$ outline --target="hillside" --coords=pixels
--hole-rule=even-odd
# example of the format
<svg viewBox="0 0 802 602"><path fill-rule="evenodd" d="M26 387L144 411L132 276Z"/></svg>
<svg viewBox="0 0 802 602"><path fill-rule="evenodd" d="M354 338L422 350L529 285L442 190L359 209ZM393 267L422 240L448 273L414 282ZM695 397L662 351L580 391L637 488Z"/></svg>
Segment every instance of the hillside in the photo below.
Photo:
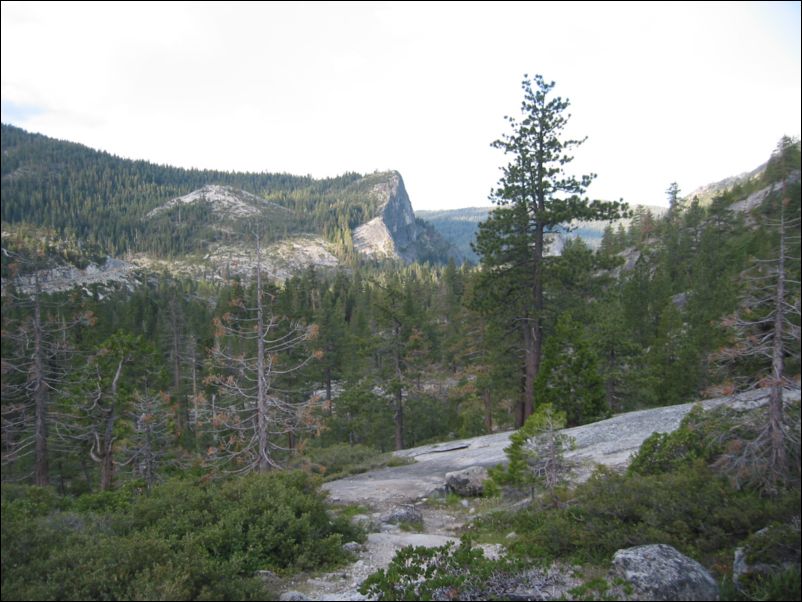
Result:
<svg viewBox="0 0 802 602"><path fill-rule="evenodd" d="M359 255L376 259L444 262L456 253L432 228L415 217L398 172L377 173L365 176L353 173L321 180L287 174L243 173L185 169L123 159L73 143L56 140L2 124L2 222L10 228L18 224L53 229L58 237L96 246L101 253L113 256L136 254L154 259L198 262L241 251L252 244L253 233L258 226L264 244L286 242L291 247L305 246L308 241L343 261L352 261ZM221 270L220 262L204 267ZM309 263L300 258L293 262L303 266ZM353 239L360 232L356 248Z"/></svg>

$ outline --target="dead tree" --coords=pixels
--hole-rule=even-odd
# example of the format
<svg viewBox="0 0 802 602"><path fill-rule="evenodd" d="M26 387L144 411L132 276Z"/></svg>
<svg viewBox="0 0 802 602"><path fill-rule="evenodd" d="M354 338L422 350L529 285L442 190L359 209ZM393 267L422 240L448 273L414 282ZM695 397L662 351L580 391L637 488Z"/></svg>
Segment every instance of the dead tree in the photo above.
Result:
<svg viewBox="0 0 802 602"><path fill-rule="evenodd" d="M275 296L266 290L262 279L260 235L256 233L255 291L253 305L248 305L243 298L233 299L230 311L215 319L216 335L212 355L216 371L209 379L219 392L209 430L216 442L209 451L211 457L230 467L232 472L266 471L281 467L276 454L289 449L282 444L298 427L299 405L288 400L276 385L276 380L300 369L310 360L311 355L297 361L288 360L289 355L315 335L315 329L281 317L274 309Z"/></svg>
<svg viewBox="0 0 802 602"><path fill-rule="evenodd" d="M59 417L53 410L54 399L69 385L68 376L75 351L69 343L68 332L79 323L90 324L94 320L90 313L76 312L76 316L68 318L62 304L43 294L38 277L34 273L34 289L27 295L9 288L4 292L2 337L3 341L2 372L2 462L4 467L8 467L33 454L33 483L42 486L50 484L50 460L51 450L50 431Z"/></svg>
<svg viewBox="0 0 802 602"><path fill-rule="evenodd" d="M727 361L751 360L763 368L762 377L752 381L751 386L769 388L768 416L765 424L754 439L734 448L721 459L720 465L739 480L751 482L770 492L788 477L791 461L789 452L799 458L799 426L790 424L785 414L783 402L783 389L800 386L786 375L786 361L792 357L798 364L800 351L800 281L795 279L799 273L799 198L791 199L788 193L789 169L782 165L790 149L784 138L769 165L781 179L779 194L769 198L767 208L773 215L762 224L777 236L777 250L773 257L755 260L754 265L742 276L747 285L747 293L738 312L728 321L739 342L723 351L722 356Z"/></svg>

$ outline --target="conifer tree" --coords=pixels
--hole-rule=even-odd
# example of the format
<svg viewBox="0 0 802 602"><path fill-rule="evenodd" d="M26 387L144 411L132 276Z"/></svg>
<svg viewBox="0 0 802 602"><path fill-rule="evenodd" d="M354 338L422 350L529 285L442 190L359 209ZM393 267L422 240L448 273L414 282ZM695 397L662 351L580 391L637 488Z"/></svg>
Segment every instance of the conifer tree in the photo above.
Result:
<svg viewBox="0 0 802 602"><path fill-rule="evenodd" d="M535 384L535 392L541 403L550 403L555 409L565 413L567 426L576 426L606 417L610 411L607 406L603 380L599 370L598 359L589 342L581 331L581 325L572 320L570 314L564 314L558 321L554 334L547 343L542 367Z"/></svg>
<svg viewBox="0 0 802 602"><path fill-rule="evenodd" d="M533 81L525 75L522 85L524 96L521 106L521 118L506 117L512 131L491 145L512 157L490 199L499 206L480 227L476 248L489 275L488 284L496 287L511 272L515 273L515 285L526 300L524 310L519 316L524 344L524 380L523 419L531 414L534 406L534 383L540 369L543 344L545 299L544 290L544 266L547 241L546 234L559 226L569 229L574 220L610 220L620 217L626 206L619 202L590 201L583 196L596 174L589 174L578 177L566 173L565 167L573 158L570 152L585 141L564 138L563 131L570 117L566 112L570 104L568 100L551 94L555 84L546 82L541 75L536 75Z"/></svg>

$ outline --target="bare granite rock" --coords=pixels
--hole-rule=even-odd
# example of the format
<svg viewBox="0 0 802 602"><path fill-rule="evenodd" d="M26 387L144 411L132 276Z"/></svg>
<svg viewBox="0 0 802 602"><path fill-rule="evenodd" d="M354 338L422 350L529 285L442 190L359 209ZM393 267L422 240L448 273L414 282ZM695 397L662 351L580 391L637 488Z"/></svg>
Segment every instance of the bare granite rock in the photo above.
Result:
<svg viewBox="0 0 802 602"><path fill-rule="evenodd" d="M484 483L488 477L488 472L486 468L481 466L476 466L461 470L446 473L445 478L446 485L448 489L460 496L479 496L483 494L484 488Z"/></svg>
<svg viewBox="0 0 802 602"><path fill-rule="evenodd" d="M412 207L401 176L398 172L391 172L386 180L375 184L371 193L380 199L380 214L354 230L353 238L355 247L361 254L377 258L401 258L409 262L418 259L415 244L419 234L419 230Z"/></svg>
<svg viewBox="0 0 802 602"><path fill-rule="evenodd" d="M682 601L719 600L718 584L709 572L698 562L682 554L672 547L664 544L650 544L619 550L613 556L613 574L629 581L635 588L637 598L641 600L673 600Z"/></svg>
<svg viewBox="0 0 802 602"><path fill-rule="evenodd" d="M381 521L385 523L394 524L409 523L411 524L423 522L423 517L420 511L414 505L402 505L394 508L387 514L382 517Z"/></svg>
<svg viewBox="0 0 802 602"><path fill-rule="evenodd" d="M342 503L381 504L407 504L428 496L442 488L447 473L477 466L490 467L507 462L503 449L509 445L510 431L462 440L424 446L394 452L397 456L413 458L417 461L408 465L377 470L326 483L323 487L329 491L332 499ZM624 470L645 439L655 432L673 432L695 404L689 403L621 414L605 420L561 431L575 440L575 448L566 454L566 459L573 465L572 481L582 482L588 479L598 464L617 470ZM745 410L767 404L769 391L760 389L742 394L706 400L698 402L706 409L727 405L735 409ZM785 391L786 400L800 400L800 389Z"/></svg>

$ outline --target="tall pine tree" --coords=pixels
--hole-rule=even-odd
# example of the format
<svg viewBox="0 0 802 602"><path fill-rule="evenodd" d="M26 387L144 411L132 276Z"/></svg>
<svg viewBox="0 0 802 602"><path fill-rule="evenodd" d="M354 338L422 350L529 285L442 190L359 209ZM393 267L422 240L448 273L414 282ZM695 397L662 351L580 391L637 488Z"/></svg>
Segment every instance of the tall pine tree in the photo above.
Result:
<svg viewBox="0 0 802 602"><path fill-rule="evenodd" d="M476 248L490 277L486 280L491 287L499 284L493 280L508 283L510 271L516 272L515 285L528 300L519 318L524 345L524 390L521 420L531 415L534 407L534 384L540 369L543 344L544 322L544 265L547 240L546 234L558 228L569 229L575 220L610 220L620 217L626 206L619 202L590 201L583 195L596 174L583 175L578 178L565 172L565 166L572 161L571 150L585 141L564 138L563 131L570 117L566 112L570 104L568 100L551 94L555 82L548 83L539 75L535 75L534 82L526 75L521 85L525 94L521 106L521 118L506 117L512 131L491 145L512 157L490 198L498 207L480 227Z"/></svg>

